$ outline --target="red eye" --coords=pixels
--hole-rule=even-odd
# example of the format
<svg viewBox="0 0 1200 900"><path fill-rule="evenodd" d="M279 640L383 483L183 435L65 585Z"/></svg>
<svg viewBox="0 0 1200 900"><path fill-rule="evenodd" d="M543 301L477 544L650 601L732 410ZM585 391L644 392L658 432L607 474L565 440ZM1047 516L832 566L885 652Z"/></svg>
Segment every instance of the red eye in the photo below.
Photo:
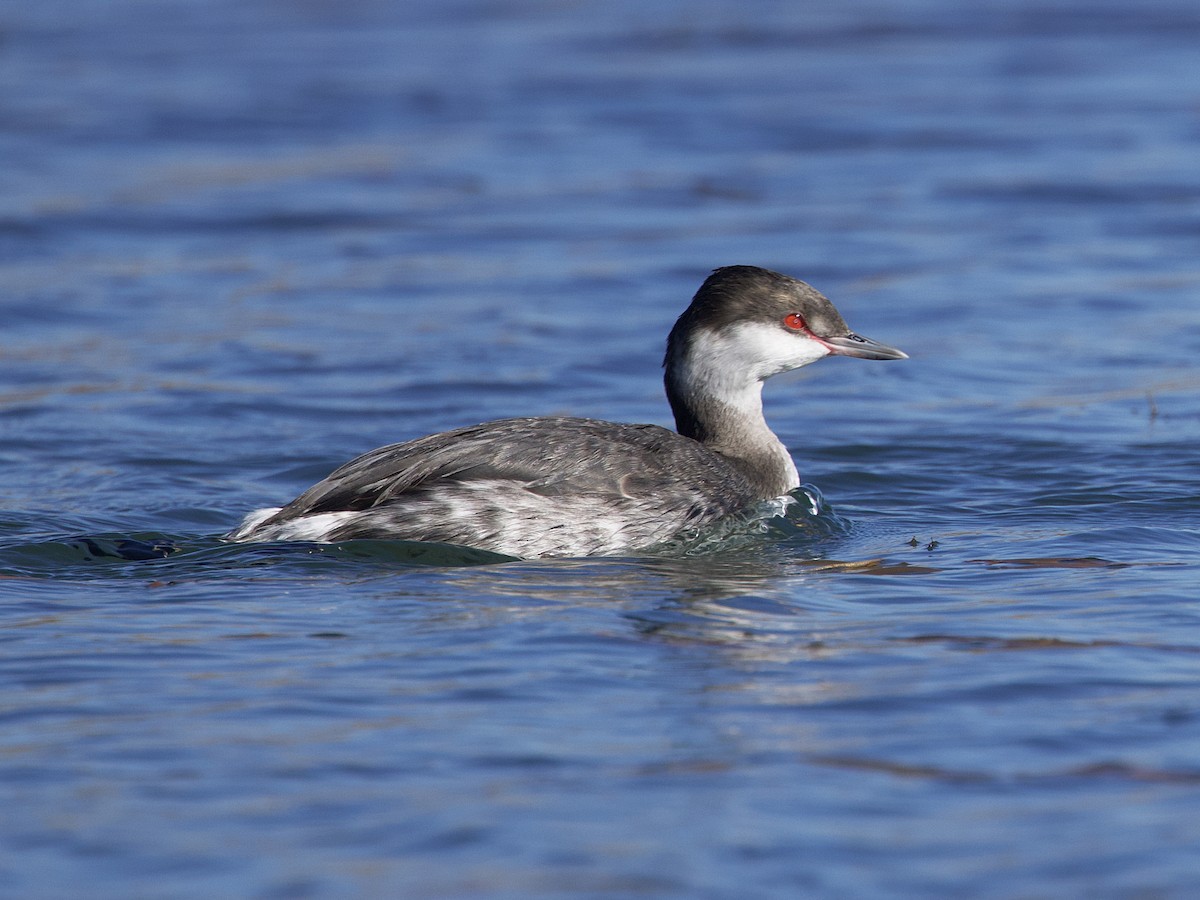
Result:
<svg viewBox="0 0 1200 900"><path fill-rule="evenodd" d="M806 330L807 326L803 317L797 313L789 313L784 317L783 322L784 326L788 329L797 332Z"/></svg>

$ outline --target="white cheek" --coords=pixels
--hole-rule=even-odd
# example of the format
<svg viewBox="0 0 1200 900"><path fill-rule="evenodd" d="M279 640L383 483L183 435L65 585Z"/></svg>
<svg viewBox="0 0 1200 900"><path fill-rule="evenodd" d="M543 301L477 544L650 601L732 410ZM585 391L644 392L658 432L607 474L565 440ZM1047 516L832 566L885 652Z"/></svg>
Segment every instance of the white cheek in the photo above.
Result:
<svg viewBox="0 0 1200 900"><path fill-rule="evenodd" d="M773 375L810 364L830 354L830 350L823 344L805 335L789 332L781 328L759 323L742 323L729 329L721 335L705 335L699 338L707 345L702 349L710 354L715 365L740 369L760 381Z"/></svg>

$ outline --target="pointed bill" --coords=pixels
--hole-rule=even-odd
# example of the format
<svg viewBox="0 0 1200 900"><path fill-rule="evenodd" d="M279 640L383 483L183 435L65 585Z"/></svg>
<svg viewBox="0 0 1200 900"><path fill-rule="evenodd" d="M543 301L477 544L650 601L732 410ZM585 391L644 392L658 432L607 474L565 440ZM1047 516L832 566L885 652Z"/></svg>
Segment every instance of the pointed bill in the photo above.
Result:
<svg viewBox="0 0 1200 900"><path fill-rule="evenodd" d="M832 354L868 359L881 360L890 360L907 359L908 355L900 350L853 333L841 336L819 338L821 342L829 348Z"/></svg>

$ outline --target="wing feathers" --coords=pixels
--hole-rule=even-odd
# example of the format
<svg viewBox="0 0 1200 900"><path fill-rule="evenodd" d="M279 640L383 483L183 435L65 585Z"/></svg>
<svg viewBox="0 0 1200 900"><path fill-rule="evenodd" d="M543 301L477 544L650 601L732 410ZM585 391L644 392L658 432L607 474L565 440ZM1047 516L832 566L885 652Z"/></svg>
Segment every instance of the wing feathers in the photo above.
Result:
<svg viewBox="0 0 1200 900"><path fill-rule="evenodd" d="M753 499L753 489L732 465L694 440L653 425L622 425L591 419L558 417L506 419L472 426L375 449L343 465L270 518L264 525L323 512L368 510L441 482L508 482L545 497L590 495L648 502L668 490L684 495L670 498L673 505L712 507L720 514L731 512Z"/></svg>

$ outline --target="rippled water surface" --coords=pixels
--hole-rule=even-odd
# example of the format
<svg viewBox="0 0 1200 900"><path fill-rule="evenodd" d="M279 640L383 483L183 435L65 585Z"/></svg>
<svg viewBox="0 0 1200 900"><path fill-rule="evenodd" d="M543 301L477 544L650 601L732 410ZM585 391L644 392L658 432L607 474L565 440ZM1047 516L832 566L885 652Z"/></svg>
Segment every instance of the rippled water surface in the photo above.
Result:
<svg viewBox="0 0 1200 900"><path fill-rule="evenodd" d="M1200 874L1200 477L1200 83L1193 2L665 2L66 2L0 6L0 456L5 474L0 550L0 895L8 897L1190 897ZM768 416L830 508L771 534L691 555L525 562L400 542L231 546L216 539L251 508L281 503L353 455L381 444L499 416L561 413L668 424L659 371L664 334L710 267L761 264L807 279L833 298L854 328L912 354L902 364L830 359L767 387Z"/></svg>

